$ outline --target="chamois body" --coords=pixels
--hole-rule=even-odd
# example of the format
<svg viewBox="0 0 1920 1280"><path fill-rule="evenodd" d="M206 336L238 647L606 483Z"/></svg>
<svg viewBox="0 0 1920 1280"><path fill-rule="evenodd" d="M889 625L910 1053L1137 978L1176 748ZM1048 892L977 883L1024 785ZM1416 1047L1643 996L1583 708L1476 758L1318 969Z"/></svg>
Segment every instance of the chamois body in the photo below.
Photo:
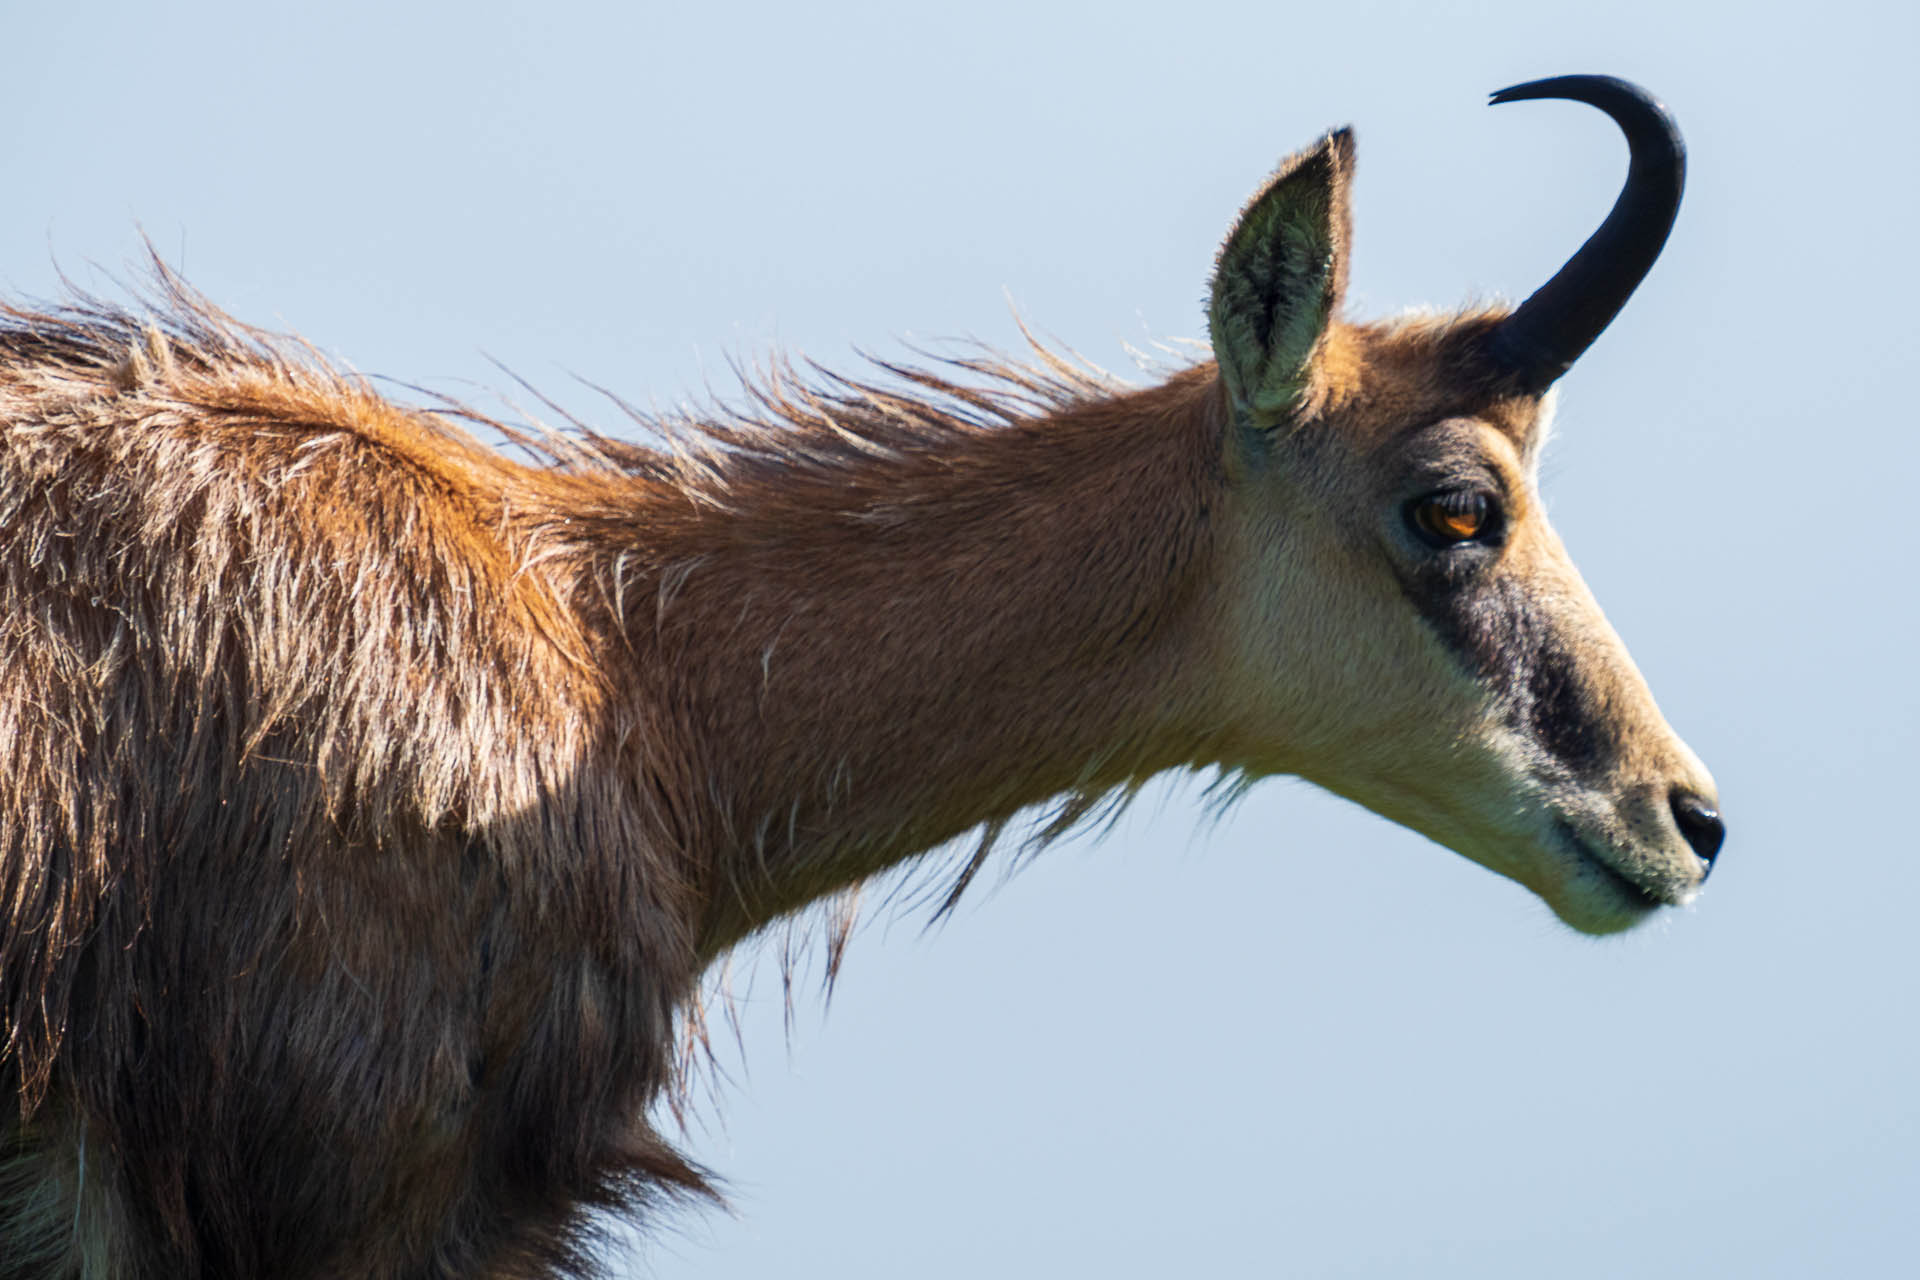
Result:
<svg viewBox="0 0 1920 1280"><path fill-rule="evenodd" d="M1 1275L521 1275L576 1264L581 1208L700 1184L642 1121L672 1072L674 1024L705 962L758 925L948 838L1062 792L1091 797L1195 755L1200 717L1161 703L1179 663L1180 615L1205 592L1205 491L1217 482L1218 421L1201 374L1116 400L1088 381L1007 373L992 402L866 401L782 400L785 426L737 424L723 451L675 456L599 440L559 465L525 466L481 447L443 417L401 409L308 358L272 349L177 293L166 322L111 312L16 316L0 340L1 737L13 746L3 797L9 1091L22 1100L0 1189L0 1240L48 1242L8 1253ZM1078 579L1094 565L1125 590L1090 596ZM1009 417L1020 399L1059 411L1042 425Z"/></svg>
<svg viewBox="0 0 1920 1280"><path fill-rule="evenodd" d="M1129 389L1040 351L1031 367L984 356L945 374L894 368L876 384L775 371L743 410L648 423L658 443L515 434L527 462L477 443L462 412L401 407L309 351L231 322L168 275L144 312L87 302L0 314L0 1019L0 1279L546 1277L589 1271L592 1213L707 1189L647 1121L672 1083L704 968L753 931L970 831L981 839L952 885L960 893L1003 827L1040 805L1044 840L1168 768L1308 776L1528 886L1577 929L1614 932L1697 893L1721 841L1710 776L1672 732L1545 521L1536 485L1547 389L1632 291L1595 254L1652 263L1679 191L1641 173L1680 153L1664 111L1620 81L1575 76L1512 91L1595 102L1627 127L1638 176L1590 244L1520 309L1366 325L1342 320L1352 139L1338 132L1288 160L1249 205L1222 250L1208 320L1217 359Z"/></svg>

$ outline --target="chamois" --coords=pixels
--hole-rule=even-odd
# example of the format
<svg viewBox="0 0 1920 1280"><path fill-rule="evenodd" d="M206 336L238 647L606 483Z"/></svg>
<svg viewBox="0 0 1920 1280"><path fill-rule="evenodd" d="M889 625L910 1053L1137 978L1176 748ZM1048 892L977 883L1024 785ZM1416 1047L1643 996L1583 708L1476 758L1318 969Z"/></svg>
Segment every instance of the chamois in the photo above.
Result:
<svg viewBox="0 0 1920 1280"><path fill-rule="evenodd" d="M854 379L771 377L743 410L654 422L660 443L520 433L532 463L478 444L458 412L398 406L296 342L240 326L159 267L160 297L144 310L79 298L0 320L0 1018L0 1084L0 1275L15 1280L117 1277L541 1277L589 1272L594 1210L638 1211L708 1186L646 1118L675 1077L675 1037L710 962L770 923L969 832L983 834L956 893L1003 829L1040 805L1042 840L1169 768L1306 776L1528 886L1576 930L1609 933L1696 894L1723 839L1712 779L1668 727L1544 518L1535 477L1549 388L1618 312L1663 245L1680 197L1684 153L1665 109L1624 81L1576 75L1511 88L1494 99L1571 98L1607 111L1631 142L1629 179L1598 233L1520 307L1361 324L1342 318L1354 142L1344 129L1289 158L1248 204L1220 251L1207 317L1215 357L1136 390L1046 353Z"/></svg>

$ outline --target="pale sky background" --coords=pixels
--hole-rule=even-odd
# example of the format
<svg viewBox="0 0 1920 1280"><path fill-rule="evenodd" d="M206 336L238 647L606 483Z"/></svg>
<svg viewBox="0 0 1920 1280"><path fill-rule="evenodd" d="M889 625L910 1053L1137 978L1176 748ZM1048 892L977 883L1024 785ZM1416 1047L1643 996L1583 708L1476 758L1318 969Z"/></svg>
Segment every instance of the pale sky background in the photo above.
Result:
<svg viewBox="0 0 1920 1280"><path fill-rule="evenodd" d="M1605 943L1566 932L1532 896L1418 837L1299 784L1267 783L1211 828L1192 785L1153 793L1108 839L1057 848L923 937L921 915L879 913L860 934L830 1007L807 987L787 1036L773 967L744 990L744 1038L689 1142L730 1184L732 1212L683 1212L630 1255L632 1275L1517 1277L1913 1275L1920 1264L1920 973L1914 559L1920 479L1915 409L1916 8L1910 4L1015 3L70 5L5 0L0 285L42 298L57 290L54 261L91 288L134 274L140 226L197 287L246 320L296 330L363 371L466 395L507 384L487 355L613 426L573 373L662 406L731 382L728 362L786 348L839 365L941 336L1016 344L1007 297L1040 329L1112 368L1153 339L1204 335L1201 299L1217 240L1274 160L1338 123L1358 127L1353 314L1529 292L1597 225L1624 174L1624 144L1600 113L1573 104L1482 105L1489 90L1542 75L1599 70L1642 81L1675 109L1691 145L1690 187L1669 250L1620 320L1567 379L1546 481L1557 526L1677 726L1718 775L1731 834L1714 882L1696 907Z"/></svg>

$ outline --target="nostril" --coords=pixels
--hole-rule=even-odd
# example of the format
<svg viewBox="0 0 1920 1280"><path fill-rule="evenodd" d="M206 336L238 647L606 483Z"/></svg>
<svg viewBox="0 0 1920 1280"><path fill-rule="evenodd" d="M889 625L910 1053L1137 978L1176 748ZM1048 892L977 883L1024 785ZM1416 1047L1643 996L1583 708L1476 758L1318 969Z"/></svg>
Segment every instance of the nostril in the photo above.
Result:
<svg viewBox="0 0 1920 1280"><path fill-rule="evenodd" d="M1718 812L1697 796L1683 791L1675 791L1670 798L1670 804L1679 831L1693 850L1707 865L1709 873L1725 839L1725 826Z"/></svg>

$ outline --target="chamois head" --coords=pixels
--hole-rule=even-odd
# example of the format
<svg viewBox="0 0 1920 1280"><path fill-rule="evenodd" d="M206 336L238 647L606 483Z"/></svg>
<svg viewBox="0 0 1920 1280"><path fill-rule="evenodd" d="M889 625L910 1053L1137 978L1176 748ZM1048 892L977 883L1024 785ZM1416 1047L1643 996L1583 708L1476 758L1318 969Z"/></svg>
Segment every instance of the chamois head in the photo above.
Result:
<svg viewBox="0 0 1920 1280"><path fill-rule="evenodd" d="M1685 157L1671 117L1640 89L1609 77L1571 76L1512 87L1492 99L1569 98L1601 107L1626 131L1633 159L1624 190L1601 228L1547 284L1516 309L1352 325L1338 316L1348 264L1352 135L1343 129L1287 160L1246 208L1220 253L1208 314L1227 423L1227 468L1236 498L1223 514L1231 570L1218 606L1228 671L1221 714L1232 740L1226 758L1251 773L1297 772L1534 889L1570 926L1597 934L1628 928L1661 905L1688 903L1704 881L1723 838L1711 776L1669 727L1549 524L1538 492L1538 462L1550 415L1549 388L1618 312L1663 245L1679 202Z"/></svg>

